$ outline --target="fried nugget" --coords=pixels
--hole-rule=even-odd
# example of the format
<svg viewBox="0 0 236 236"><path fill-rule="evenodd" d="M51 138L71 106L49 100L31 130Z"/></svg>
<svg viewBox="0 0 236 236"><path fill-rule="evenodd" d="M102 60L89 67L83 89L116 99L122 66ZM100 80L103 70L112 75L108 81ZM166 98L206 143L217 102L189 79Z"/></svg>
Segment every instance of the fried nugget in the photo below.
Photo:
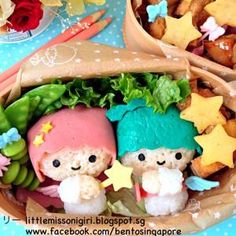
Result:
<svg viewBox="0 0 236 236"><path fill-rule="evenodd" d="M158 17L155 21L155 22L149 24L149 31L150 35L157 39L161 39L165 33L166 23L165 24L165 19L160 17Z"/></svg>

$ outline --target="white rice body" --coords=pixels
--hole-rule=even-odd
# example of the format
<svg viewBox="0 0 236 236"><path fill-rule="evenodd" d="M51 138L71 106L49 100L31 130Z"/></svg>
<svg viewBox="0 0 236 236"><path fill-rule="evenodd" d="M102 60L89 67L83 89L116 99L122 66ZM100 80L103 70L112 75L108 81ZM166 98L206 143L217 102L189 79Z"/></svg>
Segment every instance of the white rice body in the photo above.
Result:
<svg viewBox="0 0 236 236"><path fill-rule="evenodd" d="M177 169L169 169L165 167L161 167L156 171L152 171L144 173L142 180L142 185L145 190L150 193L155 193L150 191L151 188L155 189L156 184L158 192L156 192L157 196L154 196L145 198L145 207L148 214L155 216L159 216L173 214L177 212L182 210L185 206L188 199L188 195L187 191L183 189L183 179L184 181L183 175L181 171Z"/></svg>
<svg viewBox="0 0 236 236"><path fill-rule="evenodd" d="M185 206L188 199L188 194L186 190L183 191L178 193L177 194L164 196L150 197L145 198L145 206L147 213L153 216L162 216L172 214L174 214L184 209Z"/></svg>
<svg viewBox="0 0 236 236"><path fill-rule="evenodd" d="M62 181L58 189L59 194L61 199L64 203L64 208L66 213L70 214L87 215L98 215L102 213L106 208L106 198L104 189L99 189L99 182L94 178L90 176L86 176L76 175L78 176L69 177ZM80 196L83 195L83 198Z"/></svg>

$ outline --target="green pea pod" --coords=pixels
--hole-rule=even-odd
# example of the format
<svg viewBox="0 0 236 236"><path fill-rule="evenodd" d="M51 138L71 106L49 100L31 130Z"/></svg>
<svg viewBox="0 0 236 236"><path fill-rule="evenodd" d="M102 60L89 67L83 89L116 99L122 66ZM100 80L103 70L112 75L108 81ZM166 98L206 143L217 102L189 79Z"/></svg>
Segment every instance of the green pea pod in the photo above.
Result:
<svg viewBox="0 0 236 236"><path fill-rule="evenodd" d="M17 128L20 134L25 134L28 122L29 110L30 101L28 97L23 97L16 101L6 108L5 113L7 118L13 126Z"/></svg>
<svg viewBox="0 0 236 236"><path fill-rule="evenodd" d="M23 183L27 177L28 171L27 167L26 166L22 166L21 165L20 170L17 176L13 182L12 184L17 185L19 185Z"/></svg>
<svg viewBox="0 0 236 236"><path fill-rule="evenodd" d="M47 107L46 111L44 112L44 116L45 115L55 112L57 110L58 110L63 107L62 102L61 104L60 100L58 100L56 101Z"/></svg>
<svg viewBox="0 0 236 236"><path fill-rule="evenodd" d="M24 151L24 150L26 147L26 142L21 137L21 139L17 141L10 144L9 144L1 150L2 154L7 157L12 157L17 155Z"/></svg>
<svg viewBox="0 0 236 236"><path fill-rule="evenodd" d="M6 116L4 112L4 110L1 104L0 105L0 134L6 132L12 127Z"/></svg>
<svg viewBox="0 0 236 236"><path fill-rule="evenodd" d="M33 181L35 176L35 175L33 170L29 170L26 178L20 186L24 188L28 187Z"/></svg>
<svg viewBox="0 0 236 236"><path fill-rule="evenodd" d="M34 96L36 97L31 97L30 100L30 106L29 111L28 120L29 122L32 118L35 111L40 103L41 99L41 97L39 96Z"/></svg>
<svg viewBox="0 0 236 236"><path fill-rule="evenodd" d="M32 97L39 96L41 97L41 101L36 110L34 113L35 116L39 116L44 113L48 106L57 100L63 95L66 90L66 86L61 84L49 84L47 85L43 85L32 90L26 93L24 96L32 98Z"/></svg>
<svg viewBox="0 0 236 236"><path fill-rule="evenodd" d="M27 188L29 191L33 191L37 189L40 184L40 182L37 178L36 175L33 180Z"/></svg>
<svg viewBox="0 0 236 236"><path fill-rule="evenodd" d="M4 172L2 179L2 182L5 184L9 184L13 182L17 177L18 173L19 175L20 169L20 165L17 161L13 161L8 167L7 165L8 170Z"/></svg>
<svg viewBox="0 0 236 236"><path fill-rule="evenodd" d="M19 160L19 162L21 165L26 164L29 160L29 155L28 154L26 155Z"/></svg>
<svg viewBox="0 0 236 236"><path fill-rule="evenodd" d="M25 148L17 154L13 156L9 157L13 160L19 160L23 158L23 157L27 155L28 151L26 145Z"/></svg>

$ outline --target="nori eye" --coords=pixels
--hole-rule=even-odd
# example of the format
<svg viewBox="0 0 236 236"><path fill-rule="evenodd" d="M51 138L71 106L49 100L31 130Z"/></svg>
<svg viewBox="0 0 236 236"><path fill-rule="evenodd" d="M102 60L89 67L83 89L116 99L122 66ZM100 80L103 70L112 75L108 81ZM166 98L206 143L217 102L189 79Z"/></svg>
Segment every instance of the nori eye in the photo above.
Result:
<svg viewBox="0 0 236 236"><path fill-rule="evenodd" d="M96 162L97 157L95 155L91 155L89 158L89 162L93 163Z"/></svg>
<svg viewBox="0 0 236 236"><path fill-rule="evenodd" d="M56 168L60 166L60 161L56 159L53 161L53 166Z"/></svg>
<svg viewBox="0 0 236 236"><path fill-rule="evenodd" d="M138 156L138 158L140 161L144 161L145 159L145 155L142 153L141 152Z"/></svg>
<svg viewBox="0 0 236 236"><path fill-rule="evenodd" d="M178 160L180 160L182 158L182 154L179 152L175 154L175 158Z"/></svg>

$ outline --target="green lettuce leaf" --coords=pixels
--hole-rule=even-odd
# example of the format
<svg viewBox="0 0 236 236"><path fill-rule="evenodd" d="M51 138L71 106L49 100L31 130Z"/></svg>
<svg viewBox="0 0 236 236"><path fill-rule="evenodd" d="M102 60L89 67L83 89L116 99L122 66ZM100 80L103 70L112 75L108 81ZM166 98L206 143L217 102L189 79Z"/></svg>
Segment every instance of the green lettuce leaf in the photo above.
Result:
<svg viewBox="0 0 236 236"><path fill-rule="evenodd" d="M137 203L133 193L132 190L125 188L123 188L116 192L111 191L107 193L107 202L109 210L113 213L127 216L146 216L148 215L145 210L143 201L141 201L138 205Z"/></svg>
<svg viewBox="0 0 236 236"><path fill-rule="evenodd" d="M123 73L114 77L107 77L87 80L75 79L63 85L63 82L59 80L54 80L52 84L59 86L65 86L65 92L54 102L48 105L44 113L45 114L54 112L64 106L71 108L73 108L78 104L83 104L87 107L101 107L110 108L118 104L128 103L134 99L145 98L147 106L152 107L157 112L164 113L171 104L182 102L191 92L188 79L174 80L173 81L171 75L164 75L160 76L155 73L144 73L137 74L127 73Z"/></svg>
<svg viewBox="0 0 236 236"><path fill-rule="evenodd" d="M158 105L155 109L155 111L163 112L162 113L166 111L166 110L171 104L176 103L177 103L182 100L182 97L180 95L180 89L178 86L177 81L175 81L171 79L167 76L163 76L159 78L156 83L156 86L153 91L153 95L154 101L155 103L159 103L159 107Z"/></svg>
<svg viewBox="0 0 236 236"><path fill-rule="evenodd" d="M178 80L177 83L177 84L180 89L180 95L182 98L183 99L179 102L184 102L187 97L191 94L191 88L188 80L186 79L180 79L182 80Z"/></svg>
<svg viewBox="0 0 236 236"><path fill-rule="evenodd" d="M189 85L189 81L185 79L177 80L173 80L171 76L167 75L163 75L158 78L158 76L150 73L145 73L143 74L134 75L130 74L122 74L117 78L111 79L112 87L115 91L119 91L123 96L123 102L127 103L134 99L143 98L146 100L147 106L153 107L156 112L164 113L171 104L176 103L182 101L190 94L191 90Z"/></svg>

